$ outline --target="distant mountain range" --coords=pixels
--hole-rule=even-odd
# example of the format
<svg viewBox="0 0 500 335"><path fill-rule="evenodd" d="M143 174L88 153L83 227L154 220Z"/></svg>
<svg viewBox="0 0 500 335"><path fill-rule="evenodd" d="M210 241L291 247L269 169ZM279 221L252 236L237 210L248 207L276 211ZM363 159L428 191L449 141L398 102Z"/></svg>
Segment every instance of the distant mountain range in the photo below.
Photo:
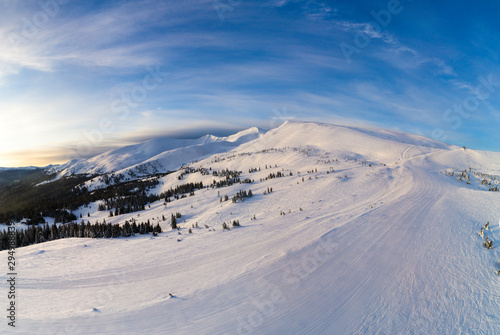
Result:
<svg viewBox="0 0 500 335"><path fill-rule="evenodd" d="M87 174L122 173L131 172L135 175L145 175L167 171L172 171L194 160L198 160L211 155L228 151L244 143L257 139L263 135L262 131L254 127L227 137L218 137L208 134L197 139L185 139L157 138L141 143L112 150L88 159L73 160L64 164L52 166L49 170L50 173L57 173L61 176L80 174Z"/></svg>

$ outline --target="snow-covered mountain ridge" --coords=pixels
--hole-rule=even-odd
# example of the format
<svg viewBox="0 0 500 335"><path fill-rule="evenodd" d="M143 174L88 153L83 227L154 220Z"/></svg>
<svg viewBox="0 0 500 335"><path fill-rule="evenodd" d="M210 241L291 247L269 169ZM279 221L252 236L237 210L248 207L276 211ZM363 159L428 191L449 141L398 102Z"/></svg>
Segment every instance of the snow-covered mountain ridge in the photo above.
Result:
<svg viewBox="0 0 500 335"><path fill-rule="evenodd" d="M196 158L183 168L166 175L157 176L159 183L149 194L158 194L188 183L203 183L203 187L186 196L155 201L141 211L111 216L108 210L97 210L105 201L94 202L75 211L86 222L105 222L123 225L126 220L149 221L160 224L164 232L155 237L149 235L112 239L69 238L24 247L16 250L22 262L23 280L20 286L19 318L24 324L15 334L50 334L67 331L77 334L121 333L128 334L495 334L500 325L500 277L495 274L500 256L499 193L477 188L473 177L500 176L500 154L464 149L414 135L391 131L305 122L288 122L253 139L214 154ZM221 171L239 171L242 182L218 187L216 183L226 180ZM491 224L485 235L494 241L493 250L487 250L478 234L487 221ZM456 179L456 172L470 169L474 174L470 185ZM178 229L171 229L170 214L182 213ZM239 192L252 190L253 197L230 201ZM239 220L242 226L224 230L222 224ZM445 173L449 169L456 171L453 177ZM9 334L9 328L0 328L1 333Z"/></svg>
<svg viewBox="0 0 500 335"><path fill-rule="evenodd" d="M28 166L30 167L0 167L0 172L6 171L17 170L36 170L41 169L43 168L32 166Z"/></svg>
<svg viewBox="0 0 500 335"><path fill-rule="evenodd" d="M287 121L281 126L266 133L254 127L227 137L217 137L210 135L206 135L198 139L173 139L159 138L142 143L118 148L85 160L74 160L62 165L51 167L48 171L52 173L57 173L59 177L81 174L94 175L110 174L123 176L123 180L131 180L153 174L170 172L211 155L228 152L232 150L236 152L248 150L248 148L265 148L292 146L296 147L309 146L326 152L344 154L350 153L355 159L371 159L377 161L389 161L396 160L402 147L408 144L412 144L424 151L440 148L451 148L446 144L419 136L395 131L343 126L313 122L305 122ZM102 178L97 178L92 184L91 188L106 186Z"/></svg>
<svg viewBox="0 0 500 335"><path fill-rule="evenodd" d="M112 150L88 159L74 160L61 165L52 167L49 171L53 173L58 172L61 176L79 174L89 174L120 173L137 170L142 175L175 170L184 164L211 154L229 150L241 144L255 139L261 136L261 132L258 128L254 127L227 137L217 137L209 134L197 139L182 139L160 138L153 139L146 142L127 146Z"/></svg>

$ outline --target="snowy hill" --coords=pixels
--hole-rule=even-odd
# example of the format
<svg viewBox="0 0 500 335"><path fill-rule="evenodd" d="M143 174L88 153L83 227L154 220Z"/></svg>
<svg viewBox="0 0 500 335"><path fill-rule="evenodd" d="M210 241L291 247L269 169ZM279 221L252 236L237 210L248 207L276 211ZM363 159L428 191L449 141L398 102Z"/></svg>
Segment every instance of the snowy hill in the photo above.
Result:
<svg viewBox="0 0 500 335"><path fill-rule="evenodd" d="M174 170L185 164L208 155L229 150L241 144L258 138L262 133L255 127L227 137L216 137L208 134L198 139L182 139L158 138L139 144L127 146L107 152L86 160L74 160L62 165L51 167L50 172L57 172L61 175L82 174L99 174L130 170L141 170L141 174L151 174L160 171L169 171Z"/></svg>
<svg viewBox="0 0 500 335"><path fill-rule="evenodd" d="M2 334L356 334L495 334L500 327L500 277L494 271L499 269L500 246L500 193L484 190L450 176L449 171L467 169L494 182L500 174L500 154L459 148L418 136L391 131L302 122L289 122L262 135L256 130L223 140L205 138L206 142L177 148L165 146L157 151L152 149L139 160L125 159L125 152L138 157L151 146L136 147L108 153L82 167L123 170L150 160L165 167L166 161L177 155L196 161L173 173L160 176L158 185L147 192L157 194L187 183L203 183L204 187L186 196L153 202L143 211L111 216L98 208L102 201L81 207L75 214L92 223L103 221L122 224L133 219L161 224L164 232L155 237L148 235L111 239L69 238L24 247L16 250L19 261L18 329L12 330L4 322L0 327ZM484 234L494 241L492 251L483 246L484 239L477 234L488 220L491 226ZM223 186L226 171L241 171L239 183ZM182 212L178 230L170 228L170 215ZM254 193L250 198L231 200L241 190ZM0 289L8 292L5 280ZM229 223L230 230L223 229L223 223ZM231 226L236 219L242 226ZM240 140L245 135L255 140Z"/></svg>
<svg viewBox="0 0 500 335"><path fill-rule="evenodd" d="M328 151L332 154L346 155L350 154L368 159L390 162L399 159L402 149L411 145L422 152L427 152L437 149L448 149L457 147L447 145L441 142L414 135L388 130L360 128L308 122L298 122L288 121L279 127L270 131L258 142L241 146L241 150L246 150L246 147L261 148L296 146L311 146L321 150Z"/></svg>

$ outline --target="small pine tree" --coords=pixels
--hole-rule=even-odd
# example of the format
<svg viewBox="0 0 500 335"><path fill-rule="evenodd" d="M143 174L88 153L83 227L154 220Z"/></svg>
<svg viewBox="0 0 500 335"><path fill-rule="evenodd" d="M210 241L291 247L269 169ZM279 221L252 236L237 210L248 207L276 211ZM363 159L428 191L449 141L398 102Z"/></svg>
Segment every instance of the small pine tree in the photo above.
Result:
<svg viewBox="0 0 500 335"><path fill-rule="evenodd" d="M172 229L176 229L178 228L177 225L177 221L176 217L172 214L171 219L171 227Z"/></svg>

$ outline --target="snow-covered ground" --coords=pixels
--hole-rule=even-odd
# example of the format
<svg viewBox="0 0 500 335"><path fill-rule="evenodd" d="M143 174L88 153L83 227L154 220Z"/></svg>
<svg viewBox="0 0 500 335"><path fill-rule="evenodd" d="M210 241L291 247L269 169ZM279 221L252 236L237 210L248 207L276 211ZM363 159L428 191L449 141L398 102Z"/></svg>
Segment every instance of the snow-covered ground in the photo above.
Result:
<svg viewBox="0 0 500 335"><path fill-rule="evenodd" d="M161 171L174 171L186 163L217 153L227 151L244 143L260 137L261 131L254 127L227 137L218 137L208 134L198 139L183 139L157 138L143 143L132 145L109 151L88 159L76 159L64 164L51 167L50 171L61 176L76 174L86 174L121 173L132 172L136 174L151 174Z"/></svg>
<svg viewBox="0 0 500 335"><path fill-rule="evenodd" d="M290 122L243 144L192 163L191 168L226 169L243 171L241 178L255 179L255 183L195 191L195 195L168 203L156 202L144 211L108 218L108 212L97 212L97 204L79 210L85 220L121 223L133 217L140 221L160 222L164 232L155 237L148 235L115 239L64 239L18 249L18 299L16 328L12 330L4 319L0 327L1 334L496 334L500 328L500 277L493 272L499 269L500 193L484 191L447 176L443 170L471 168L494 175L500 175L500 154L465 150L421 137L392 131L335 126L326 124ZM193 172L179 180L180 171L160 178L162 183L153 192L158 193L176 185L203 181L205 186L218 177ZM219 202L226 193L230 198L240 190L252 190L254 196L242 202ZM493 250L486 249L477 233L488 220L491 227L485 234L495 242ZM168 217L175 212L181 212L180 231L170 229ZM239 219L241 226L222 231L222 223ZM0 288L6 306L7 283L3 279ZM281 172L286 176L262 181L273 172ZM260 171L250 173L249 169L261 167ZM6 265L7 252L3 250L2 255Z"/></svg>

